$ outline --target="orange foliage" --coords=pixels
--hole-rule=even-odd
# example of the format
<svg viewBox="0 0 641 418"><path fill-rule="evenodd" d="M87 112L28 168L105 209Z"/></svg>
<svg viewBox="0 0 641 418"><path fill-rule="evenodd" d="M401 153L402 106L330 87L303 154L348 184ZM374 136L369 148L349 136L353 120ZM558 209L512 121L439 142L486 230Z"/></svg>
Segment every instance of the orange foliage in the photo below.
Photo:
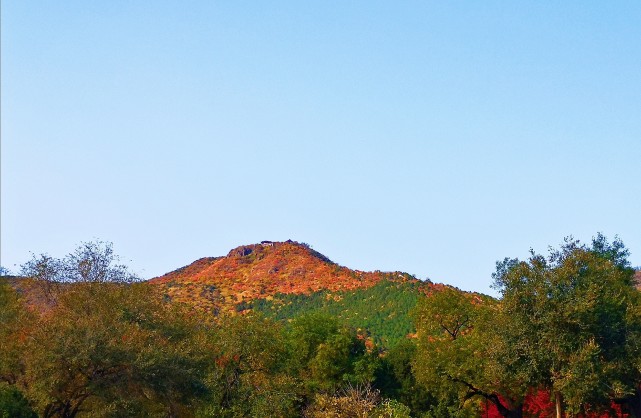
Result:
<svg viewBox="0 0 641 418"><path fill-rule="evenodd" d="M308 294L321 290L326 290L331 292L352 290L371 287L382 280L407 280L406 276L397 273L369 272L361 272L337 265L324 256L305 245L292 241L266 243L241 246L230 251L226 257L202 258L189 265L159 277L150 280L150 283L165 286L165 293L174 300L191 304L201 309L225 309L230 310L237 304L270 297L278 293L287 294Z"/></svg>

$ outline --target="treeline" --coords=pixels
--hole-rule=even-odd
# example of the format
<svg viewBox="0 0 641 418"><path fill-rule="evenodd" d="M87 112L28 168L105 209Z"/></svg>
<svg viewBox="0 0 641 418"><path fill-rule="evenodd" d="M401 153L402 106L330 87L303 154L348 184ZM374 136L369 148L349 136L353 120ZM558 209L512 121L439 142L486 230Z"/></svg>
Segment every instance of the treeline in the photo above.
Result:
<svg viewBox="0 0 641 418"><path fill-rule="evenodd" d="M86 243L64 259L36 256L24 266L19 286L0 283L0 416L16 417L133 416L187 417L357 417L596 416L641 416L641 302L623 244L618 239L611 243L599 234L588 246L569 240L546 256L534 253L526 260L506 259L498 263L493 279L501 299L469 294L447 287L420 299L412 315L418 338L404 338L388 348L328 312L307 311L291 320L281 322L256 313L215 317L166 300L152 285L137 281L116 259L109 244Z"/></svg>

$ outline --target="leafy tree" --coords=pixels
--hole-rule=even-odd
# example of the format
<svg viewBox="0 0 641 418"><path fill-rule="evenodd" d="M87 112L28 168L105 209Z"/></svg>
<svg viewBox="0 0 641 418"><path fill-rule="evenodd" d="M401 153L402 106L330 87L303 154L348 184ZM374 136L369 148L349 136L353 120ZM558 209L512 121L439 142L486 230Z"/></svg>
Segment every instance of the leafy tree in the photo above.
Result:
<svg viewBox="0 0 641 418"><path fill-rule="evenodd" d="M212 353L215 359L208 379L212 391L205 407L201 409L199 416L226 417L275 416L297 416L300 398L300 385L296 379L286 374L287 351L280 326L272 321L252 314L245 316L223 316L210 336Z"/></svg>
<svg viewBox="0 0 641 418"><path fill-rule="evenodd" d="M290 350L290 370L293 375L299 376L303 381L310 392L320 390L331 391L347 384L361 384L373 382L375 371L379 364L377 351L366 349L364 338L359 336L354 330L339 323L337 319L330 316L318 313L313 313L294 319L291 323L288 330L288 337Z"/></svg>
<svg viewBox="0 0 641 418"><path fill-rule="evenodd" d="M23 370L23 365L21 359L26 340L26 331L31 323L32 317L24 308L15 291L11 288L6 280L0 278L0 382L5 382L11 384L15 384L19 375Z"/></svg>
<svg viewBox="0 0 641 418"><path fill-rule="evenodd" d="M98 241L93 242L83 242L71 253L61 259L52 257L47 254L33 255L29 261L21 266L21 275L34 280L39 288L41 295L45 302L51 305L55 305L58 294L66 288L68 284L77 283L132 283L139 280L136 275L131 273L125 265L120 263L119 257L113 253L113 243Z"/></svg>
<svg viewBox="0 0 641 418"><path fill-rule="evenodd" d="M128 270L127 266L120 263L120 258L113 252L113 243L98 241L83 242L71 253L62 259L56 259L45 254L37 256L32 255L32 259L22 266L22 275L48 282L69 283L130 283L138 280L136 276Z"/></svg>
<svg viewBox="0 0 641 418"><path fill-rule="evenodd" d="M424 386L417 383L416 379L412 370L412 363L416 357L417 345L415 339L405 339L386 352L381 359L381 367L377 370L375 383L375 387L379 388L383 397L397 400L408 407L413 414L417 416L427 411L435 401L434 396L426 390Z"/></svg>
<svg viewBox="0 0 641 418"><path fill-rule="evenodd" d="M24 396L14 385L9 385L6 383L0 383L0 418L37 418L37 414L33 410Z"/></svg>
<svg viewBox="0 0 641 418"><path fill-rule="evenodd" d="M503 372L507 358L503 357L494 343L497 338L497 326L501 327L500 318L496 314L496 304L492 299L465 293L453 288L445 288L431 294L420 303L416 313L416 325L419 338L413 368L417 381L438 398L437 405L429 406L436 415L446 413L453 416L472 416L477 414L477 404L471 402L479 398L485 399L495 404L504 417L520 417L527 388L513 376Z"/></svg>
<svg viewBox="0 0 641 418"><path fill-rule="evenodd" d="M44 417L73 417L82 412L91 412L92 416L127 415L141 413L178 415L205 391L204 377L205 359L195 341L197 326L182 312L163 305L146 284L126 286L115 284L77 284L59 297L57 306L40 319L31 335L25 356L26 376L24 382L25 391L38 407Z"/></svg>
<svg viewBox="0 0 641 418"><path fill-rule="evenodd" d="M494 275L495 285L502 295L501 306L502 314L510 318L510 326L503 330L503 339L513 349L507 353L520 359L532 386L545 388L554 394L558 417L564 407L572 414L609 408L612 400L627 401L638 399L638 388L641 381L639 365L641 342L640 296L634 285L634 273L627 260L628 252L618 238L611 243L600 233L588 247L568 237L559 250L552 250L547 257L532 252L529 260L506 259L498 264Z"/></svg>
<svg viewBox="0 0 641 418"><path fill-rule="evenodd" d="M409 407L400 402L393 399L386 399L379 404L371 413L370 416L373 418L410 418L411 411Z"/></svg>
<svg viewBox="0 0 641 418"><path fill-rule="evenodd" d="M22 305L16 293L4 279L0 279L0 417L36 417L35 413L31 408L21 391L17 388L16 384L24 370L22 358L24 351L26 336L24 330L28 328L31 322L31 317Z"/></svg>
<svg viewBox="0 0 641 418"><path fill-rule="evenodd" d="M81 413L89 413L93 416L154 415L184 416L195 401L207 391L204 382L206 359L200 323L179 307L165 304L155 290L145 283L132 283L134 277L122 266L116 263L110 245L87 243L61 261L44 255L26 264L23 271L31 273L33 278L50 285L51 307L36 319L23 354L24 373L17 382L44 417L74 417Z"/></svg>

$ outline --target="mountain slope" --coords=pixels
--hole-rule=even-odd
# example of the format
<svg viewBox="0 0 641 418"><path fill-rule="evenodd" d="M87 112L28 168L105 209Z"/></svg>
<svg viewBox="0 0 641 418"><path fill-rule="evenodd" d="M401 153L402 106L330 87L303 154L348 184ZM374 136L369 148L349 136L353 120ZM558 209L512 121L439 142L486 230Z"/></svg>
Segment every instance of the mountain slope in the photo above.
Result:
<svg viewBox="0 0 641 418"><path fill-rule="evenodd" d="M325 291L315 292L309 295L291 294L285 295L277 294L270 300L259 298L246 306L268 317L278 320L288 320L307 313L319 312L339 318L343 322L357 329L362 333L367 334L380 345L390 347L411 334L416 333L411 316L411 312L416 306L421 295L431 286L425 282L411 281L400 282L396 281L381 280L372 287L332 293Z"/></svg>
<svg viewBox="0 0 641 418"><path fill-rule="evenodd" d="M191 304L207 310L231 309L242 310L253 301L262 299L271 300L276 295L311 295L320 292L336 293L369 288L382 281L424 283L406 273L363 272L340 266L307 245L292 241L280 242L263 241L259 244L241 246L231 250L226 257L202 258L187 266L150 280L150 283L164 286L166 296L170 299Z"/></svg>

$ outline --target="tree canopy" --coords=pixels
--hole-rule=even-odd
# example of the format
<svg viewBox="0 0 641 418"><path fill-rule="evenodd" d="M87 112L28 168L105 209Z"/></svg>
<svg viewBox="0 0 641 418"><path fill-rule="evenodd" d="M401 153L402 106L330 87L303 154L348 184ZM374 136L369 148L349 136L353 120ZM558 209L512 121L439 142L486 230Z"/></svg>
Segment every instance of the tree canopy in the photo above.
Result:
<svg viewBox="0 0 641 418"><path fill-rule="evenodd" d="M588 246L568 237L558 250L551 250L547 257L533 252L527 262L509 258L497 263L497 270L494 275L495 285L501 296L502 313L510 319L509 338L519 355L527 358L533 380L528 382L545 388L555 394L558 409L565 407L571 413L586 412L601 405L608 405L609 400L632 399L636 393L641 379L638 365L641 343L640 295L634 284L634 272L627 259L629 253L619 239L610 243L599 233Z"/></svg>
<svg viewBox="0 0 641 418"><path fill-rule="evenodd" d="M416 305L413 315L415 333L402 338L392 347L377 346L369 331L354 327L351 318L332 315L332 304L322 305L327 309L302 309L291 318L276 320L248 310L225 313L204 311L163 296L155 285L138 280L115 256L110 243L85 243L61 260L47 255L34 256L21 270L29 277L0 278L0 417L105 417L128 416L189 417L399 417L553 416L599 417L604 416L641 416L641 300L628 259L628 251L618 239L611 242L598 234L589 245L570 239L544 256L532 251L527 261L507 258L499 262L493 277L499 299L437 285L406 300ZM377 286L344 297L364 314L367 300L377 301L388 318L395 306L407 313L408 303L381 304L389 287ZM32 300L33 289L45 303Z"/></svg>

